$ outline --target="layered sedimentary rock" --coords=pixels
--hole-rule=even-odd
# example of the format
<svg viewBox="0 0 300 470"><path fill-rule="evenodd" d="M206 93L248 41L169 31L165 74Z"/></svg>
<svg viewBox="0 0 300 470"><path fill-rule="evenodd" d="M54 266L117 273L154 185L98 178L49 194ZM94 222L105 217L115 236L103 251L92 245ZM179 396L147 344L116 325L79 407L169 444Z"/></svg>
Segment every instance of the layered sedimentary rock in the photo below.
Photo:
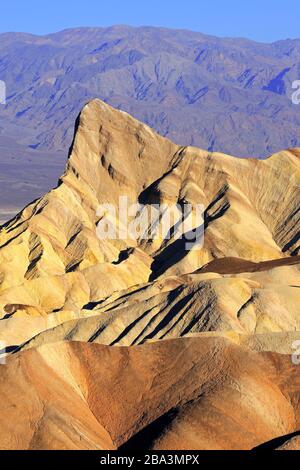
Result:
<svg viewBox="0 0 300 470"><path fill-rule="evenodd" d="M300 190L300 152L296 148L281 152L264 161L240 159L191 147L178 147L125 113L116 110L96 99L86 105L78 118L65 172L56 188L28 206L14 219L3 226L0 233L0 340L4 341L7 365L3 366L0 393L10 398L12 406L3 408L0 444L3 448L116 448L125 445L155 448L250 448L299 431L299 367L292 358L300 338L299 212ZM168 236L100 237L98 229L104 217L103 207L114 207L116 212L107 216L114 227L124 228L119 202L125 196L129 205L138 203L147 214L154 204L167 208L178 208ZM190 233L185 224L189 216L203 237L200 244L187 243ZM137 378L142 382L138 409L129 406ZM147 234L162 226L161 213L145 227ZM20 413L24 413L24 422L15 432L13 424ZM179 208L189 205L189 213L179 214ZM199 207L204 207L200 222L196 215ZM124 394L114 393L116 382ZM18 398L24 394L28 397L21 404ZM132 218L137 224L140 213ZM48 391L55 382L53 394Z"/></svg>

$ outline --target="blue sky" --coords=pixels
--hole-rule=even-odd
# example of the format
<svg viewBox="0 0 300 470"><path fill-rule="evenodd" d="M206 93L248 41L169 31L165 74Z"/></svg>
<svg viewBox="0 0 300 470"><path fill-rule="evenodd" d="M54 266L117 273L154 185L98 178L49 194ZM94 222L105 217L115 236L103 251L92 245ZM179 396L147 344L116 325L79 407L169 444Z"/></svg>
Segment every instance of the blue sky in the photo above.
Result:
<svg viewBox="0 0 300 470"><path fill-rule="evenodd" d="M67 28L81 26L109 26L115 24L127 24L136 26L147 25L189 29L219 36L246 37L259 41L269 42L280 39L300 37L300 0L208 0L89 0L49 0L45 1L37 0L2 0L0 6L0 32L13 31L23 31L38 34L44 34Z"/></svg>

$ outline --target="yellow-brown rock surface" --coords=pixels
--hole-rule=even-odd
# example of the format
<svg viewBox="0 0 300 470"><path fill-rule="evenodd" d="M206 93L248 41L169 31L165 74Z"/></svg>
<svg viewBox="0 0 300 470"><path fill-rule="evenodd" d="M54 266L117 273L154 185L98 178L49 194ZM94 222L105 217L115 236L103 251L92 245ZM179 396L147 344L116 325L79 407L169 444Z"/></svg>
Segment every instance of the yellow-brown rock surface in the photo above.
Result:
<svg viewBox="0 0 300 470"><path fill-rule="evenodd" d="M184 338L186 339L160 341L145 345L122 348L76 342L58 343L24 351L12 357L2 369L0 381L0 394L2 406L0 434L1 447L7 449L96 449L133 448L141 444L146 449L250 449L263 442L294 432L298 428L300 419L299 398L300 377L296 366L292 366L288 357L275 353L254 353L219 338Z"/></svg>
<svg viewBox="0 0 300 470"><path fill-rule="evenodd" d="M97 99L85 106L78 119L65 173L56 188L29 206L0 229L0 339L7 347L7 364L0 367L0 391L1 397L0 448L58 448L113 449L124 445L160 449L250 448L299 431L299 367L291 362L295 342L300 340L299 208L300 204L300 150L292 149L278 153L265 160L242 159L189 147L177 146L123 112L115 110ZM193 217L199 203L204 209L202 224L204 239L202 249L188 248L173 230L170 238L100 239L95 228L101 219L100 204L118 206L119 198L125 196L130 203L143 203L149 211L152 204L191 204ZM285 448L296 446L297 438L286 439ZM120 224L120 214L116 213L114 224ZM182 227L184 220L178 220L175 227Z"/></svg>

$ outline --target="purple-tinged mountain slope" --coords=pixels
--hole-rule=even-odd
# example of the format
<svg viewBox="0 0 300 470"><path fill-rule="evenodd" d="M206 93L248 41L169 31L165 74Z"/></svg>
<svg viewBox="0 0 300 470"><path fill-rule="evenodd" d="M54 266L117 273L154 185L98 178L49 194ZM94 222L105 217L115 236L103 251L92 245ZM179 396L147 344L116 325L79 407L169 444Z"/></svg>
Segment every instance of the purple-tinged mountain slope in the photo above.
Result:
<svg viewBox="0 0 300 470"><path fill-rule="evenodd" d="M245 157L252 156L262 158L283 148L300 146L300 107L291 102L292 82L300 77L300 40L289 40L266 44L240 39L218 38L188 31L148 27L134 28L126 26L116 26L108 28L76 28L45 36L37 36L21 33L0 34L0 80L7 82L7 105L0 107L0 138L1 148L0 163L14 163L11 156L22 149L28 160L36 160L37 149L49 164L53 152L56 156L70 145L75 117L85 102L96 97L126 111L151 126L161 134L182 145L195 145L203 148ZM46 191L54 182L55 170L48 181L37 183L28 178L31 187L30 198L26 188L22 189L25 201ZM3 144L3 139L10 140L10 145Z"/></svg>

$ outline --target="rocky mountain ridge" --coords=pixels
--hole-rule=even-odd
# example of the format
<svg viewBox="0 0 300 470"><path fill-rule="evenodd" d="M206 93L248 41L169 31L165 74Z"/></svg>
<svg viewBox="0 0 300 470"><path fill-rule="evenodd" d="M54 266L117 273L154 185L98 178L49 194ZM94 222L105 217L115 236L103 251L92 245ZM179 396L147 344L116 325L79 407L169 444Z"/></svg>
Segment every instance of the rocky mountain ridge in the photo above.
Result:
<svg viewBox="0 0 300 470"><path fill-rule="evenodd" d="M7 365L1 366L0 394L4 396L1 420L0 448L117 448L142 444L143 448L163 449L252 448L282 436L287 446L297 446L297 440L289 441L299 430L299 407L300 397L298 366L292 360L296 342L300 340L299 246L300 149L282 151L265 160L235 158L227 155L174 144L132 117L97 99L86 104L76 122L75 133L65 170L56 188L28 206L0 230L0 340L5 341ZM111 239L98 237L99 206L109 203L118 208L119 198L124 196L132 203L142 202L147 210L154 204L190 204L193 216L198 204L203 205L203 246L186 247L185 239L177 238L177 227L184 225L181 217L176 221L168 238ZM16 413L25 417L19 427L14 426ZM120 214L117 210L112 222L119 226Z"/></svg>

